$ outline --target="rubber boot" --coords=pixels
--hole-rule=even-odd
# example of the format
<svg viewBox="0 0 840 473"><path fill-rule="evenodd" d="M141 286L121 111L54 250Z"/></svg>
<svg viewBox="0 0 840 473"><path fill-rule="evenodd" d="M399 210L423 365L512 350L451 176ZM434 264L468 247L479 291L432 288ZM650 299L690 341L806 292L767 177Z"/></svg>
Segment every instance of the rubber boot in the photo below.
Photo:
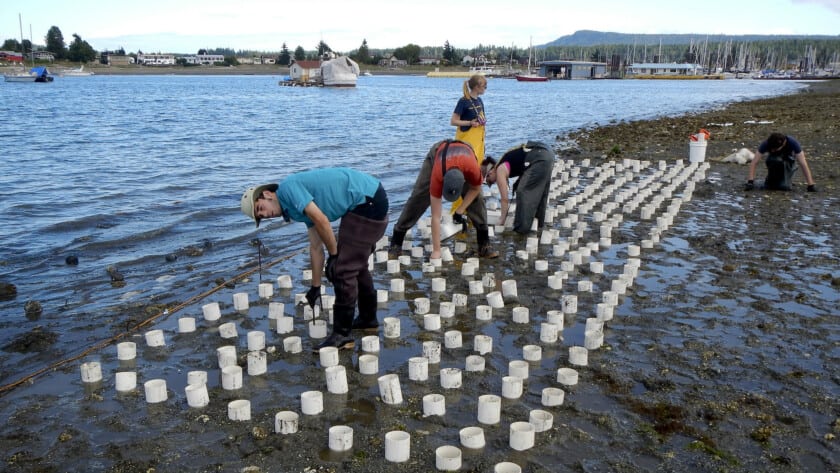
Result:
<svg viewBox="0 0 840 473"><path fill-rule="evenodd" d="M374 331L378 329L379 325L376 314L377 306L377 299L375 294L360 294L358 298L359 314L357 318L352 323L352 329L357 330Z"/></svg>
<svg viewBox="0 0 840 473"><path fill-rule="evenodd" d="M499 257L498 253L492 248L489 242L489 231L487 227L477 229L478 253L479 256L484 258L493 259Z"/></svg>
<svg viewBox="0 0 840 473"><path fill-rule="evenodd" d="M405 231L394 230L391 239L389 249L389 258L393 259L397 259L401 255L402 251L402 247L406 233Z"/></svg>
<svg viewBox="0 0 840 473"><path fill-rule="evenodd" d="M318 352L321 348L328 347L335 347L339 349L347 349L355 347L355 341L350 335L354 312L354 307L333 306L333 326L332 333L323 341L318 345L313 348L313 352Z"/></svg>

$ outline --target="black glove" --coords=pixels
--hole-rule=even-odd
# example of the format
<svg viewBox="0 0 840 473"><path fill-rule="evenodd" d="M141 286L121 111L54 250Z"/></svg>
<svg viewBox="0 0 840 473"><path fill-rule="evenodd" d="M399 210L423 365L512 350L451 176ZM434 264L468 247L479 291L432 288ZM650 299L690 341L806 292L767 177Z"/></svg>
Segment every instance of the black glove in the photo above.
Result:
<svg viewBox="0 0 840 473"><path fill-rule="evenodd" d="M316 303L320 302L321 298L321 290L320 286L311 286L309 290L305 293L305 298L309 306L314 309Z"/></svg>
<svg viewBox="0 0 840 473"><path fill-rule="evenodd" d="M462 224L460 225L466 224L466 220L464 215L456 212L452 215L452 222L458 224Z"/></svg>
<svg viewBox="0 0 840 473"><path fill-rule="evenodd" d="M816 192L817 190L814 184L812 184L807 186L807 192Z"/></svg>
<svg viewBox="0 0 840 473"><path fill-rule="evenodd" d="M328 281L334 284L336 275L336 270L335 266L337 258L337 254L335 255L329 255L329 256L326 262L325 272L324 274Z"/></svg>
<svg viewBox="0 0 840 473"><path fill-rule="evenodd" d="M752 180L748 180L745 186L745 190L748 191L750 191L754 189L754 181Z"/></svg>

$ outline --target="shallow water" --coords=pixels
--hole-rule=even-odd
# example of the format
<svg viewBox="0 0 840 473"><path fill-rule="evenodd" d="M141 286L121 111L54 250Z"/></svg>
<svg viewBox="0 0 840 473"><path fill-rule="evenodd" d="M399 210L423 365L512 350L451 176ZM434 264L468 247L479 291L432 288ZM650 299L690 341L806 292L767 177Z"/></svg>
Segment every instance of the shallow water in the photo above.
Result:
<svg viewBox="0 0 840 473"><path fill-rule="evenodd" d="M567 388L565 405L553 410L556 427L527 452L516 452L507 447L507 426L540 406L540 389L556 385L556 368L567 365L569 346L582 344L584 319L593 316L597 295L622 268L628 244L643 240L654 223L631 212L613 234L613 246L595 255L606 263L602 277L576 271L558 292L547 289L544 276L513 256L525 241L507 235L496 238L504 257L483 264L480 272L493 271L498 281L517 278L521 303L531 310L531 324L510 322L511 303L489 322L475 321L473 306L484 301L475 295L438 334L422 331L422 317L413 314L413 297L431 296L434 303L454 292L468 293L467 281L459 274L461 256L446 271L448 294L433 294L417 260L402 273L407 291L381 306L380 317L400 316L404 338L381 340L380 373L399 372L406 404L394 408L380 402L375 377L358 375L356 354L342 353L352 391L347 395L325 395L325 415L302 419L301 435L287 438L272 434L274 412L299 409L300 392L324 388L323 372L312 354L287 355L267 318L267 301L256 301L258 275L200 299L149 326L166 331L167 348L144 348L141 329L131 338L138 343L138 360L119 363L112 345L88 356L103 363L104 382L90 387L79 382L79 362L69 364L5 395L4 457L25 472L38 464L73 470L155 466L163 471L233 469L253 464L270 471L297 471L324 460L350 471L386 471L380 445L385 431L407 427L413 436L411 471L429 471L437 445L458 444L458 429L475 424L476 394L501 393L501 378L524 345L539 340L539 323L581 279L592 278L596 293L579 295L579 313L567 317L562 342L543 348L543 360L533 364L523 399L504 401L504 422L485 428L489 446L482 452L465 452L465 465L487 472L497 460L514 460L534 471L580 468L586 471L660 469L665 471L766 470L773 460L745 436L769 414L750 408L767 405L793 432L776 427L774 453L809 471L831 471L834 449L818 442L832 420L830 395L836 388L838 294L826 279L817 279L803 296L786 293L787 280L829 273L836 267L836 240L814 223L836 222L837 202L791 201L756 194L752 201L697 199L685 204L656 248L643 251L643 265L634 289L621 299L601 350L592 350L578 386ZM69 96L85 91L56 122L76 124L49 138L38 133L28 153L36 164L13 180L9 161L4 163L3 215L4 277L18 286L18 298L2 303L3 346L39 325L59 338L40 353L2 351L4 384L128 328L257 265L257 251L250 240L258 236L268 248L263 263L289 257L262 272L264 282L291 273L296 287L271 299L286 302L289 315L294 294L308 288L299 276L307 264L301 227L274 223L256 234L237 210L240 189L260 180L267 171L252 166L256 156L273 156L278 177L313 163L296 159L296 152L317 153L327 162L367 168L374 158L397 213L413 182L416 163L437 135L449 136L448 118L461 81L395 77L364 78L355 91L280 88L267 78L93 77L91 82L57 82ZM522 89L515 81L493 81L485 100L492 115L504 116L488 140L492 154L529 137L552 141L554 134L596 122L653 116L666 109L678 113L749 96L780 93L792 85L719 80L701 84L613 81L530 84L553 89ZM425 384L408 381L406 359L421 354L421 344L455 327L464 333L464 348L445 353L439 367L462 367L477 332L494 337L484 374L464 373L464 389L447 393L447 418L422 418L421 395L440 390L436 369ZM221 389L214 349L222 344L217 324L202 321L201 304L213 301L222 304L223 320L238 323L241 355L247 330L266 330L268 344L276 346L267 375L250 377L236 393ZM753 222L743 207L806 217L788 226L797 237L784 243L788 267L755 288L745 288L736 272L753 268L738 253L750 249L763 261L782 260L777 242L762 242L763 222ZM171 399L161 405L146 405L141 386L132 395L115 394L113 372L136 369L140 380L166 378ZM188 409L183 393L187 370L208 370L212 404L203 410ZM326 426L346 423L356 428L354 453L337 456L326 451ZM55 194L29 193L40 173L69 182L53 208L47 206ZM253 402L251 423L227 421L226 401L245 398ZM689 447L705 435L727 454L744 457L735 465ZM342 113L355 113L352 128L323 99L324 95L352 102ZM232 310L232 294L240 291L251 294L252 308L244 315ZM45 313L31 321L23 316L25 299L41 300ZM197 333L177 334L178 317L197 317ZM113 286L104 267L114 264L126 277L126 286ZM660 413L637 399L684 407ZM377 287L387 288L392 276L376 270ZM663 439L644 430L649 427L676 431ZM309 346L299 308L295 328ZM597 224L592 223L582 243L597 239ZM78 254L80 266L64 265L65 255ZM51 165L49 155L74 155ZM55 137L77 135L68 146ZM720 193L713 176L704 185ZM784 381L795 375L800 388ZM87 105L99 97L108 104ZM268 430L264 439L253 429Z"/></svg>

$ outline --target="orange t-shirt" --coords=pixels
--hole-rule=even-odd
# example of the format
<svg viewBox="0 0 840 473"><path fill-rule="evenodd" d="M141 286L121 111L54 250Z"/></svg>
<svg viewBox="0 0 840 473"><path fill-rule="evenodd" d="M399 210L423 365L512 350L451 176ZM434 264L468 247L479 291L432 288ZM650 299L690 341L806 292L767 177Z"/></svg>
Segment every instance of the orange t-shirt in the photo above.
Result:
<svg viewBox="0 0 840 473"><path fill-rule="evenodd" d="M466 183L472 186L480 186L482 182L480 167L474 152L468 144L460 142L454 141L449 143L446 154L446 170L457 168L463 173ZM430 183L430 196L437 198L442 198L443 182L443 173L441 167L441 154L446 146L446 142L441 142L435 154Z"/></svg>

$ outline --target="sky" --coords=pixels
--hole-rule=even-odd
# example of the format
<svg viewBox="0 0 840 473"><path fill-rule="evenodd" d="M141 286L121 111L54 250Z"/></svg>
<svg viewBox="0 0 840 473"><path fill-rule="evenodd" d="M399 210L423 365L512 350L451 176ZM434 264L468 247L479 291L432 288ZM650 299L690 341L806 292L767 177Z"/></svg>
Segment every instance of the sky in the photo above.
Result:
<svg viewBox="0 0 840 473"><path fill-rule="evenodd" d="M390 49L412 44L441 47L448 41L453 48L468 49L481 45L528 47L529 43L540 45L583 29L634 34L668 34L681 33L703 35L782 34L803 34L840 35L840 0L705 0L698 2L671 0L461 0L419 0L407 3L399 0L149 0L141 2L102 0L29 0L22 2L4 1L0 11L0 40L20 39L22 22L23 37L43 46L48 29L57 25L68 44L76 33L98 51L123 48L128 52L195 53L202 48L230 48L234 50L279 51L284 43L291 51L300 45L309 52L323 40L334 51L346 53L359 48L364 39L371 49Z"/></svg>

